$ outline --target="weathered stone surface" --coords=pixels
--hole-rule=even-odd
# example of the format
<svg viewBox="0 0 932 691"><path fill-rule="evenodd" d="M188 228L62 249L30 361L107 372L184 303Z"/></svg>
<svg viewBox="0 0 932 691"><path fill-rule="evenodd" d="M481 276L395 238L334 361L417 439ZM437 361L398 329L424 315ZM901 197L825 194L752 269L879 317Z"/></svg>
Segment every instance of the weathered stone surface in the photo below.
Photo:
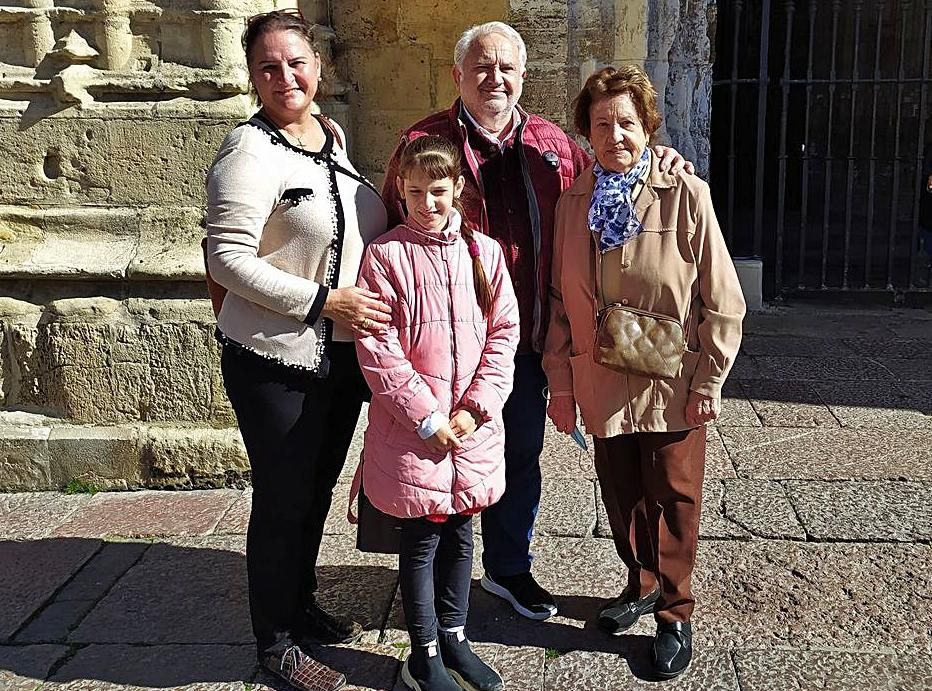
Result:
<svg viewBox="0 0 932 691"><path fill-rule="evenodd" d="M901 429L912 428L927 429L932 435L932 415L924 413L922 398L911 391L911 384L878 386L874 383L866 382L849 382L844 384L816 383L815 387L821 398L844 427L873 429L883 427Z"/></svg>
<svg viewBox="0 0 932 691"><path fill-rule="evenodd" d="M797 651L737 650L734 656L738 679L742 689L747 688L763 691L781 691L785 689L819 689L823 691L844 691L865 686L886 691L911 691L932 688L932 656L925 652L907 656L874 653L866 654L844 651Z"/></svg>
<svg viewBox="0 0 932 691"><path fill-rule="evenodd" d="M786 489L808 533L817 540L878 541L883 540L909 542L932 540L932 483L926 482L855 481L839 482L812 481L808 482L788 481Z"/></svg>
<svg viewBox="0 0 932 691"><path fill-rule="evenodd" d="M203 256L200 247L200 240L204 233L202 226L204 210L194 207L176 207L172 208L148 208L139 213L139 238L135 254L126 269L127 276L133 279L189 280L202 278L204 274Z"/></svg>
<svg viewBox="0 0 932 691"><path fill-rule="evenodd" d="M799 357L822 358L851 357L857 355L872 355L862 349L853 349L848 339L816 337L809 335L785 335L764 330L759 333L745 335L742 340L741 349L743 353L753 356L774 357Z"/></svg>
<svg viewBox="0 0 932 691"><path fill-rule="evenodd" d="M122 277L137 250L139 231L139 224L136 212L130 209L100 209L36 210L20 207L0 207L0 226L3 230L3 251L0 255L0 278L21 278Z"/></svg>
<svg viewBox="0 0 932 691"><path fill-rule="evenodd" d="M723 388L722 395L722 411L720 417L716 420L716 424L722 426L741 426L760 427L762 424L739 382L735 381L728 381Z"/></svg>
<svg viewBox="0 0 932 691"><path fill-rule="evenodd" d="M781 428L722 428L724 442L740 476L748 478L789 479L894 479L905 477L922 480L932 479L932 447L928 443L928 433L921 430L794 429Z"/></svg>
<svg viewBox="0 0 932 691"><path fill-rule="evenodd" d="M106 536L145 537L168 535L207 535L214 529L222 516L238 496L238 492L231 490L167 492L148 491L128 493L102 493L97 495L56 530L55 534L61 536L102 537Z"/></svg>
<svg viewBox="0 0 932 691"><path fill-rule="evenodd" d="M66 656L70 650L65 646L57 645L33 645L31 646L0 646L0 687L6 691L34 691L43 680L47 678L49 672L56 662Z"/></svg>
<svg viewBox="0 0 932 691"><path fill-rule="evenodd" d="M595 489L593 481L582 479L576 480L563 478L543 481L540 510L535 525L535 531L544 536L571 536L582 537L591 534L596 525L595 506Z"/></svg>
<svg viewBox="0 0 932 691"><path fill-rule="evenodd" d="M587 435L588 452L584 451L577 446L568 435L558 432L548 420L545 426L544 446L540 461L543 478L547 479L570 478L596 479L596 475L593 452L592 437Z"/></svg>
<svg viewBox="0 0 932 691"><path fill-rule="evenodd" d="M786 490L777 482L757 480L731 479L724 481L724 516L753 535L762 538L800 540L806 540L806 532L800 524Z"/></svg>
<svg viewBox="0 0 932 691"><path fill-rule="evenodd" d="M752 537L751 533L744 527L728 516L725 511L725 483L720 480L706 480L703 487L702 506L699 531L700 539L739 539L746 540Z"/></svg>
<svg viewBox="0 0 932 691"><path fill-rule="evenodd" d="M128 645L91 645L82 648L55 673L47 687L56 691L72 691L85 690L116 691L127 687L195 691L241 691L255 673L255 648L251 645L194 644L185 645L132 646ZM85 680L100 680L90 688Z"/></svg>
<svg viewBox="0 0 932 691"><path fill-rule="evenodd" d="M70 632L90 610L97 603L93 600L70 600L60 602L56 600L43 609L15 638L16 643L45 643L64 642Z"/></svg>
<svg viewBox="0 0 932 691"><path fill-rule="evenodd" d="M48 539L28 542L0 541L0 564L4 565L0 571L0 600L6 604L0 610L0 642L8 641L26 620L35 612L94 554L101 544L96 540Z"/></svg>
<svg viewBox="0 0 932 691"><path fill-rule="evenodd" d="M51 489L51 474L48 450L48 440L51 428L29 425L10 425L2 424L0 428L0 491L25 491Z"/></svg>
<svg viewBox="0 0 932 691"><path fill-rule="evenodd" d="M901 337L895 338L874 336L857 338L845 339L845 343L853 352L866 356L876 358L925 358L932 349L932 339L926 338L905 338ZM926 321L924 325L926 329L932 326L932 322ZM910 311L919 313L914 310Z"/></svg>
<svg viewBox="0 0 932 691"><path fill-rule="evenodd" d="M139 440L138 429L131 427L83 427L67 425L58 425L52 428L48 441L52 485L57 488L64 488L70 481L75 480L104 489L126 489L139 486L142 479L139 460Z"/></svg>
<svg viewBox="0 0 932 691"><path fill-rule="evenodd" d="M701 541L693 583L698 605L694 619L697 639L715 641L716 645L739 648L822 648L867 651L927 651L932 640L932 630L916 623L932 620L932 603L925 596L932 584L932 549L927 545L863 544L820 544L774 541L731 542Z"/></svg>
<svg viewBox="0 0 932 691"><path fill-rule="evenodd" d="M791 381L745 380L740 383L756 413L765 427L839 427L839 422L819 394L817 382ZM838 386L847 387L851 383L846 383Z"/></svg>
<svg viewBox="0 0 932 691"><path fill-rule="evenodd" d="M932 364L928 361L927 352L923 358L878 358L879 362L897 381L906 382L913 382L920 381L927 382L932 381Z"/></svg>
<svg viewBox="0 0 932 691"><path fill-rule="evenodd" d="M150 426L145 429L142 444L142 464L147 486L157 488L186 489L216 487L244 483L249 476L250 466L238 428L212 429Z"/></svg>
<svg viewBox="0 0 932 691"><path fill-rule="evenodd" d="M36 403L38 386L36 378L38 365L36 348L37 325L42 315L42 308L34 304L0 296L0 405L13 406L30 406Z"/></svg>
<svg viewBox="0 0 932 691"><path fill-rule="evenodd" d="M867 357L756 357L756 362L762 374L761 378L775 380L854 381L862 381L869 379L880 381L891 381L894 376L879 368Z"/></svg>
<svg viewBox="0 0 932 691"><path fill-rule="evenodd" d="M247 644L253 641L248 614L245 561L241 553L199 542L194 546L159 543L148 549L140 561L127 571L69 637L71 643L187 644Z"/></svg>
<svg viewBox="0 0 932 691"><path fill-rule="evenodd" d="M736 477L736 473L735 468L726 450L720 433L717 427L709 424L706 428L707 435L705 478L723 478Z"/></svg>
<svg viewBox="0 0 932 691"><path fill-rule="evenodd" d="M643 690L656 688L658 679L652 674L649 656L649 639L629 644L621 643L617 645L620 655L595 652L573 651L560 655L547 663L544 678L544 691L561 691L572 688L597 689L619 689ZM735 671L728 651L697 647L690 668L680 678L663 684L663 688L696 691L740 691Z"/></svg>
<svg viewBox="0 0 932 691"><path fill-rule="evenodd" d="M21 493L0 495L0 539L34 540L48 536L55 528L91 499L89 495L63 495L51 492L41 493Z"/></svg>
<svg viewBox="0 0 932 691"><path fill-rule="evenodd" d="M333 491L333 501L324 526L324 534L333 535L350 535L355 537L356 529L347 519L347 512L350 494L350 483L338 482ZM251 507L252 487L245 490L221 519L214 531L217 535L232 534L246 534L248 526Z"/></svg>
<svg viewBox="0 0 932 691"><path fill-rule="evenodd" d="M146 542L107 542L55 596L55 602L64 602L74 600L87 600L96 601L105 595L117 580L133 565L137 562L150 545Z"/></svg>

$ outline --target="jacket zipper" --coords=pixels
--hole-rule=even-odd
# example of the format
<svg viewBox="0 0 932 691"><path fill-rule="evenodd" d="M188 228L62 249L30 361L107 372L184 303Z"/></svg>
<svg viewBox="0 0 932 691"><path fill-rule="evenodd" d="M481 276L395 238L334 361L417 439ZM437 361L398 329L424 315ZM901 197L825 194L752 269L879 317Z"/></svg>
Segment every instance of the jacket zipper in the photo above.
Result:
<svg viewBox="0 0 932 691"><path fill-rule="evenodd" d="M457 380L457 367L455 335L454 325L453 284L450 252L459 250L459 244L455 244L442 246L441 251L447 269L449 320L451 340L451 363L452 367L451 386L451 413L452 411L452 403L455 396L455 388ZM457 470L454 455L457 449L451 448L450 455L453 477L451 488L451 508L453 498L455 494L454 489L457 483Z"/></svg>

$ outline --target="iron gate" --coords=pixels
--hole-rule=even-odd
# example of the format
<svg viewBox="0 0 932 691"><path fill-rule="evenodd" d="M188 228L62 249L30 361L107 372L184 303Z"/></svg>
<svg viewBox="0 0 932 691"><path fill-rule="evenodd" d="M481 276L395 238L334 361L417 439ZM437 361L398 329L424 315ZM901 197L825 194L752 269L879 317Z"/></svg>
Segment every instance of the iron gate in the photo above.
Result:
<svg viewBox="0 0 932 691"><path fill-rule="evenodd" d="M881 291L899 296L927 297L932 290L932 238L923 246L924 232L919 222L921 188L927 184L923 158L932 156L930 53L932 49L932 0L810 0L798 3L790 0L719 0L713 88L711 181L715 205L733 254L763 257L767 297L814 291Z"/></svg>

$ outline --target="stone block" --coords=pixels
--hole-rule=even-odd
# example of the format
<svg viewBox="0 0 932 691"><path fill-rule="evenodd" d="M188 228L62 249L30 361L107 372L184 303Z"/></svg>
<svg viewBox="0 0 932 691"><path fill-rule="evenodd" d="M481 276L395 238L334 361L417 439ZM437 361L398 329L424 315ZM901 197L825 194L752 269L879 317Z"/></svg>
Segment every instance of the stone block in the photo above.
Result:
<svg viewBox="0 0 932 691"><path fill-rule="evenodd" d="M751 539L751 533L745 528L725 514L725 486L722 480L706 480L703 485L702 508L700 519L699 535L701 539L711 539L744 540Z"/></svg>
<svg viewBox="0 0 932 691"><path fill-rule="evenodd" d="M127 277L137 280L198 280L204 277L203 257L200 243L204 230L201 224L205 213L201 208L187 207L151 208L140 211L139 218L139 239L137 252L127 268Z"/></svg>
<svg viewBox="0 0 932 691"><path fill-rule="evenodd" d="M787 492L780 483L769 481L732 479L724 481L724 516L756 537L772 539L806 540L807 535L800 523Z"/></svg>
<svg viewBox="0 0 932 691"><path fill-rule="evenodd" d="M140 486L142 479L139 448L139 431L133 427L85 427L66 425L58 425L52 428L48 441L52 483L55 488L64 488L70 481L75 480L107 490L114 489L127 489Z"/></svg>
<svg viewBox="0 0 932 691"><path fill-rule="evenodd" d="M37 210L20 207L1 207L0 212L0 237L4 251L0 257L0 278L123 278L130 263L136 253L139 240L139 221L136 211L129 209L49 209Z"/></svg>
<svg viewBox="0 0 932 691"><path fill-rule="evenodd" d="M219 144L240 118L203 118L203 104L192 104L187 112L155 114L149 107L132 106L128 109L98 108L99 117L74 118L62 115L40 119L28 128L20 128L19 118L0 116L0 154L4 159L21 161L21 165L3 167L0 171L0 204L28 204L77 207L86 204L105 204L109 206L196 205L203 203L205 175Z"/></svg>
<svg viewBox="0 0 932 691"><path fill-rule="evenodd" d="M151 488L174 489L203 489L243 484L249 476L249 464L239 431L235 428L212 429L208 428L187 428L150 426L145 429L142 445L142 462L145 484Z"/></svg>
<svg viewBox="0 0 932 691"><path fill-rule="evenodd" d="M242 553L200 542L186 546L162 543L151 546L139 561L123 575L69 637L71 643L115 643L161 645L174 643L239 645L253 643L248 614L245 561Z"/></svg>
<svg viewBox="0 0 932 691"><path fill-rule="evenodd" d="M429 108L415 109L409 108L406 100L403 104L396 103L373 109L367 115L367 126L356 129L353 145L360 152L359 163L369 169L376 169L381 172L378 178L372 176L371 181L381 189L383 172L399 142L402 132L431 112ZM396 107L404 104L403 110Z"/></svg>
<svg viewBox="0 0 932 691"><path fill-rule="evenodd" d="M341 41L351 45L381 43L393 43L400 40L398 16L401 9L401 0L346 0L333 5L330 10L332 28L341 37ZM358 63L365 70L365 61Z"/></svg>
<svg viewBox="0 0 932 691"><path fill-rule="evenodd" d="M38 396L37 370L38 366L36 349L37 325L42 316L42 307L28 302L0 297L0 405L9 406L30 406L36 403ZM5 241L0 236L0 243Z"/></svg>
<svg viewBox="0 0 932 691"><path fill-rule="evenodd" d="M21 631L15 637L15 643L47 643L64 642L70 632L97 603L93 600L70 600L61 602L52 602L46 607Z"/></svg>
<svg viewBox="0 0 932 691"><path fill-rule="evenodd" d="M592 534L596 524L595 494L596 490L591 480L562 478L544 480L543 484L540 511L535 524L535 531L542 536L566 536L583 537Z"/></svg>
<svg viewBox="0 0 932 691"><path fill-rule="evenodd" d="M214 531L214 535L245 535L248 529L249 518L251 511L251 505L252 487L247 487L242 494L231 506L218 523Z"/></svg>
<svg viewBox="0 0 932 691"><path fill-rule="evenodd" d="M0 491L32 491L52 488L52 482L48 443L51 427L41 426L0 424Z"/></svg>
<svg viewBox="0 0 932 691"><path fill-rule="evenodd" d="M28 542L0 541L0 563L3 567L0 571L0 597L5 604L0 610L0 643L9 641L20 627L51 598L54 593L96 552L100 544L97 540L48 539Z"/></svg>
<svg viewBox="0 0 932 691"><path fill-rule="evenodd" d="M448 109L460 94L452 76L453 65L451 49L450 57L435 58L432 67L432 80L434 88L434 106L436 110Z"/></svg>
<svg viewBox="0 0 932 691"><path fill-rule="evenodd" d="M928 443L928 432L921 430L889 430L762 428L722 428L723 440L740 477L772 479L899 479L932 480L932 448Z"/></svg>
<svg viewBox="0 0 932 691"><path fill-rule="evenodd" d="M823 691L843 691L868 685L872 688L887 691L910 691L932 688L932 658L927 653L907 656L891 653L862 653L858 651L820 650L737 650L734 654L734 661L741 688L750 688L760 691L781 691L785 689L819 689Z"/></svg>
<svg viewBox="0 0 932 691"><path fill-rule="evenodd" d="M697 640L715 641L716 645L732 648L856 650L866 652L897 650L927 654L932 636L929 627L916 624L932 619L932 602L925 596L931 585L932 550L926 545L872 544L817 544L802 542L760 540L748 542L716 541L700 542L693 585L698 605L693 619Z"/></svg>
<svg viewBox="0 0 932 691"><path fill-rule="evenodd" d="M730 381L725 383L722 392L722 412L716 423L722 426L740 426L761 427L762 424L750 402L747 398L739 381Z"/></svg>
<svg viewBox="0 0 932 691"><path fill-rule="evenodd" d="M17 493L0 495L0 539L25 540L36 540L46 537L59 525L91 499L86 494L72 495L63 495L56 492L33 493L21 492Z"/></svg>
<svg viewBox="0 0 932 691"><path fill-rule="evenodd" d="M807 531L814 539L832 541L888 541L911 542L932 540L932 484L927 482L853 481L844 482L788 481L786 488Z"/></svg>
<svg viewBox="0 0 932 691"><path fill-rule="evenodd" d="M243 691L254 674L255 664L255 645L213 645L194 642L190 644L142 646L120 645L90 645L79 649L50 679L50 686L65 691L115 691L128 688L196 689L200 691ZM100 680L91 687L74 686L84 679Z"/></svg>
<svg viewBox="0 0 932 691"><path fill-rule="evenodd" d="M384 44L373 43L356 47L353 52L353 58L356 63L365 66L365 71L352 75L352 79L358 86L351 99L352 104L363 111L398 108L399 98L403 99L405 109L429 112L432 106L430 86L432 52L430 48L420 44L406 43Z"/></svg>
<svg viewBox="0 0 932 691"><path fill-rule="evenodd" d="M54 532L60 536L95 537L114 536L135 538L171 535L198 536L210 534L240 493L230 490L205 491L194 490L187 492L163 492L147 491L127 493L100 493Z"/></svg>
<svg viewBox="0 0 932 691"><path fill-rule="evenodd" d="M819 388L817 382L792 381L746 380L739 382L764 427L839 427L838 420L819 394Z"/></svg>
<svg viewBox="0 0 932 691"><path fill-rule="evenodd" d="M135 564L150 546L148 542L107 542L55 596L55 602L80 601L99 601L131 566Z"/></svg>
<svg viewBox="0 0 932 691"><path fill-rule="evenodd" d="M31 645L27 646L0 646L0 687L7 691L33 691L44 681L55 664L69 653L69 647L61 645Z"/></svg>
<svg viewBox="0 0 932 691"><path fill-rule="evenodd" d="M818 382L813 386L843 427L862 428L924 429L932 431L932 415L926 412L925 405L921 392L915 389L912 383L878 385L868 382L849 382L842 384Z"/></svg>

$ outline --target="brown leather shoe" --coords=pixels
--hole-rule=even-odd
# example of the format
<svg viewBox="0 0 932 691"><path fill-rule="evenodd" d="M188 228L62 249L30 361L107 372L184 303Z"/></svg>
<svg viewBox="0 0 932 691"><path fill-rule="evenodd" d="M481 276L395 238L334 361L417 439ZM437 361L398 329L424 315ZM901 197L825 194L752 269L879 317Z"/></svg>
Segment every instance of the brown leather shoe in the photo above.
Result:
<svg viewBox="0 0 932 691"><path fill-rule="evenodd" d="M271 672L282 678L301 691L337 691L346 685L345 676L307 655L296 645L290 645L280 657L276 655L269 655L263 659L263 666Z"/></svg>

